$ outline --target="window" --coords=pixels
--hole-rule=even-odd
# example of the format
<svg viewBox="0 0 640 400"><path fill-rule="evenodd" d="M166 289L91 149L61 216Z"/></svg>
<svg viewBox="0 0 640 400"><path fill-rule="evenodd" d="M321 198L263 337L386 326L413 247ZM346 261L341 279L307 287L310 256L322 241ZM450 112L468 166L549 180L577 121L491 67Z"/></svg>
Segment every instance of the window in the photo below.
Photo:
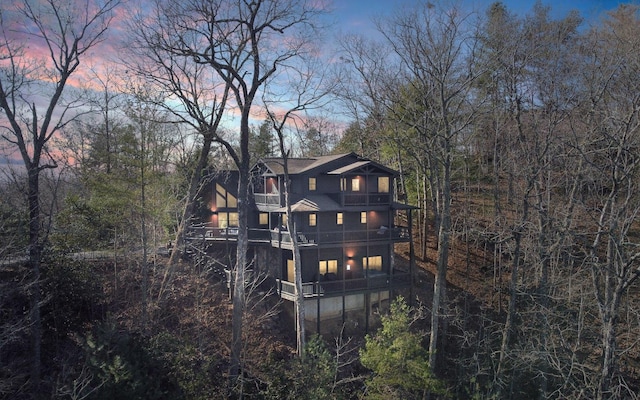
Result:
<svg viewBox="0 0 640 400"><path fill-rule="evenodd" d="M363 267L366 269L376 271L382 271L382 256L372 256L370 257L363 257Z"/></svg>
<svg viewBox="0 0 640 400"><path fill-rule="evenodd" d="M360 181L357 177L352 179L352 186L351 190L355 192L360 191Z"/></svg>
<svg viewBox="0 0 640 400"><path fill-rule="evenodd" d="M382 177L378 177L378 192L381 193L389 193L389 177L385 176L380 176Z"/></svg>
<svg viewBox="0 0 640 400"><path fill-rule="evenodd" d="M342 192L347 191L347 182L346 178L340 178L340 189Z"/></svg>
<svg viewBox="0 0 640 400"><path fill-rule="evenodd" d="M217 184L216 185L216 206L219 208L226 208L226 191L221 185Z"/></svg>
<svg viewBox="0 0 640 400"><path fill-rule="evenodd" d="M343 223L343 213L339 212L336 215L336 224L338 225L342 225Z"/></svg>
<svg viewBox="0 0 640 400"><path fill-rule="evenodd" d="M309 177L308 183L309 191L315 191L316 189L316 179L315 177L311 177L310 179Z"/></svg>
<svg viewBox="0 0 640 400"><path fill-rule="evenodd" d="M218 227L222 228L233 227L237 227L239 223L239 219L238 214L237 212L222 212L218 213Z"/></svg>
<svg viewBox="0 0 640 400"><path fill-rule="evenodd" d="M269 217L268 213L260 213L259 216L259 224L262 225L268 225L269 221Z"/></svg>
<svg viewBox="0 0 640 400"><path fill-rule="evenodd" d="M229 214L228 212L229 218L229 226L235 227L239 226L239 214L236 212L230 212Z"/></svg>
<svg viewBox="0 0 640 400"><path fill-rule="evenodd" d="M337 260L320 260L319 263L319 274L323 275L329 273L337 274L337 264L338 266Z"/></svg>
<svg viewBox="0 0 640 400"><path fill-rule="evenodd" d="M237 201L236 197L227 192L221 185L216 183L216 204L217 208L237 208Z"/></svg>
<svg viewBox="0 0 640 400"><path fill-rule="evenodd" d="M295 280L295 267L294 260L290 259L287 259L287 281L292 282L296 281Z"/></svg>
<svg viewBox="0 0 640 400"><path fill-rule="evenodd" d="M284 213L282 215L282 225L286 226L287 224L287 215L288 214Z"/></svg>
<svg viewBox="0 0 640 400"><path fill-rule="evenodd" d="M309 215L309 226L316 226L317 222L317 215L316 213L312 213L310 214Z"/></svg>
<svg viewBox="0 0 640 400"><path fill-rule="evenodd" d="M360 217L361 224L366 224L367 222L367 213L366 211L362 211Z"/></svg>

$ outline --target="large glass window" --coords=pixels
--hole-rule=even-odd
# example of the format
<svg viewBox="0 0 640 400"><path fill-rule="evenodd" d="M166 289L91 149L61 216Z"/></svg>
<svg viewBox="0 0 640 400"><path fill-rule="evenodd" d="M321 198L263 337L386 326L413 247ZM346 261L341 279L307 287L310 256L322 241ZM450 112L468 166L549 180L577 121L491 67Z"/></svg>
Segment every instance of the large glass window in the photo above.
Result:
<svg viewBox="0 0 640 400"><path fill-rule="evenodd" d="M237 212L218 212L218 225L220 228L235 227L239 226L239 217Z"/></svg>
<svg viewBox="0 0 640 400"><path fill-rule="evenodd" d="M363 257L363 267L366 269L374 271L382 271L382 256L371 256L369 257Z"/></svg>
<svg viewBox="0 0 640 400"><path fill-rule="evenodd" d="M381 193L389 193L389 177L385 176L380 176L382 177L378 177L378 192Z"/></svg>
<svg viewBox="0 0 640 400"><path fill-rule="evenodd" d="M337 264L338 266L337 260L320 260L319 263L319 274L326 275L324 274L330 273L337 274Z"/></svg>
<svg viewBox="0 0 640 400"><path fill-rule="evenodd" d="M216 204L217 208L237 208L237 200L235 196L226 191L226 189L219 184L216 184Z"/></svg>

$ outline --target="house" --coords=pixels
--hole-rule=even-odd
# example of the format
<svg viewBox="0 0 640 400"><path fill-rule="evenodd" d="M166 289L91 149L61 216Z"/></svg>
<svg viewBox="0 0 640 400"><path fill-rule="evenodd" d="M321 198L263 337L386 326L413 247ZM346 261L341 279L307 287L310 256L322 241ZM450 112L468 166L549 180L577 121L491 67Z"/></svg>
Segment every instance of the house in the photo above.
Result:
<svg viewBox="0 0 640 400"><path fill-rule="evenodd" d="M414 207L397 202L395 184L398 173L376 162L350 154L288 159L290 186L291 217L295 222L297 234L293 237L287 229L283 161L279 158L264 158L252 168L251 198L249 221L249 249L254 271L264 272L280 297L292 308L297 299L294 292L293 241L299 244L307 325L320 330L321 321L340 319L344 322L348 312L363 316L367 328L372 309L388 302L395 290L411 285L411 262L400 265L394 253L395 244L403 242L411 243L411 213ZM192 240L202 240L209 252L224 264L232 265L238 228L237 193L237 173L230 172L216 176L210 183L203 196L202 222L192 229Z"/></svg>

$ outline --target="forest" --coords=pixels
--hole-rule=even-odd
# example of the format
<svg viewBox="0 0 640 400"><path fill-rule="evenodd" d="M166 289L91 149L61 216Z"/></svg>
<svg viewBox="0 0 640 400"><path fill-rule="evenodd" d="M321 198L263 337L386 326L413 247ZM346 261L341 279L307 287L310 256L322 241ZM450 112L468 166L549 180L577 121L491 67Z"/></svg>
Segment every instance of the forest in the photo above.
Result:
<svg viewBox="0 0 640 400"><path fill-rule="evenodd" d="M116 0L16 0L0 6L0 333L0 399L636 399L640 397L640 134L640 6L626 3L588 20L576 10L560 15L542 2L519 14L500 1L478 10L457 2L415 1L375 20L376 34L342 34L332 29L331 3L308 0L159 0L139 3ZM397 201L418 207L412 218L416 266L412 289L389 303L370 332L346 330L332 338L301 327L286 329L277 294L252 289L247 252L247 209L252 165L262 157L307 157L353 152L397 171ZM239 225L233 291L229 291L219 262L185 240L207 181L216 170L237 170ZM408 248L398 245L396 257L408 257Z"/></svg>

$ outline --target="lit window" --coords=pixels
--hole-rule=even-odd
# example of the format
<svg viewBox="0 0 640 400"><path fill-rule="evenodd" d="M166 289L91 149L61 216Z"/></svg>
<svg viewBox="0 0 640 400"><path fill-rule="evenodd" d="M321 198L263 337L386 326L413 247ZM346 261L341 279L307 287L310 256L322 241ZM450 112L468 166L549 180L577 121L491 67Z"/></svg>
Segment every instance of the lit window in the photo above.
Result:
<svg viewBox="0 0 640 400"><path fill-rule="evenodd" d="M389 193L389 177L385 176L383 177L378 177L378 192L381 193Z"/></svg>
<svg viewBox="0 0 640 400"><path fill-rule="evenodd" d="M352 191L356 192L359 191L360 191L360 181L357 177L352 179Z"/></svg>
<svg viewBox="0 0 640 400"><path fill-rule="evenodd" d="M236 197L227 192L227 207L230 208L237 208L237 201Z"/></svg>
<svg viewBox="0 0 640 400"><path fill-rule="evenodd" d="M286 226L287 224L287 214L282 214L282 224Z"/></svg>
<svg viewBox="0 0 640 400"><path fill-rule="evenodd" d="M361 212L361 217L360 215L361 222L362 224L366 224L367 222L367 213L368 212L365 211Z"/></svg>
<svg viewBox="0 0 640 400"><path fill-rule="evenodd" d="M314 177L310 177L308 181L309 191L315 191L316 189L316 178Z"/></svg>
<svg viewBox="0 0 640 400"><path fill-rule="evenodd" d="M382 256L373 256L369 257L363 257L363 267L366 269L370 270L381 271L382 269Z"/></svg>
<svg viewBox="0 0 640 400"><path fill-rule="evenodd" d="M292 259L288 259L287 262L287 281L292 282L296 281L295 280L295 267L294 260Z"/></svg>
<svg viewBox="0 0 640 400"><path fill-rule="evenodd" d="M343 213L339 212L336 216L336 221L337 225L342 225L343 223Z"/></svg>
<svg viewBox="0 0 640 400"><path fill-rule="evenodd" d="M328 273L332 273L337 274L337 264L338 266L337 260L320 260L319 263L319 274L323 275Z"/></svg>
<svg viewBox="0 0 640 400"><path fill-rule="evenodd" d="M237 201L236 197L227 192L220 184L216 184L216 204L217 208L237 208Z"/></svg>
<svg viewBox="0 0 640 400"><path fill-rule="evenodd" d="M218 227L222 228L233 227L237 227L239 222L239 220L238 213L233 212L229 213L225 212L219 212L218 215Z"/></svg>
<svg viewBox="0 0 640 400"><path fill-rule="evenodd" d="M230 212L232 213L228 213L229 219L229 226L234 227L240 226L239 225L239 214L236 212Z"/></svg>
<svg viewBox="0 0 640 400"><path fill-rule="evenodd" d="M224 212L220 212L219 214L218 212L218 227L223 228L227 228L228 226L228 213Z"/></svg>
<svg viewBox="0 0 640 400"><path fill-rule="evenodd" d="M217 184L216 185L216 206L219 208L226 208L227 205L226 200L226 191L221 185Z"/></svg>
<svg viewBox="0 0 640 400"><path fill-rule="evenodd" d="M310 214L309 215L309 226L316 226L317 222L317 214L313 213L312 213Z"/></svg>
<svg viewBox="0 0 640 400"><path fill-rule="evenodd" d="M268 213L260 213L259 216L259 224L262 225L268 225L269 218Z"/></svg>

